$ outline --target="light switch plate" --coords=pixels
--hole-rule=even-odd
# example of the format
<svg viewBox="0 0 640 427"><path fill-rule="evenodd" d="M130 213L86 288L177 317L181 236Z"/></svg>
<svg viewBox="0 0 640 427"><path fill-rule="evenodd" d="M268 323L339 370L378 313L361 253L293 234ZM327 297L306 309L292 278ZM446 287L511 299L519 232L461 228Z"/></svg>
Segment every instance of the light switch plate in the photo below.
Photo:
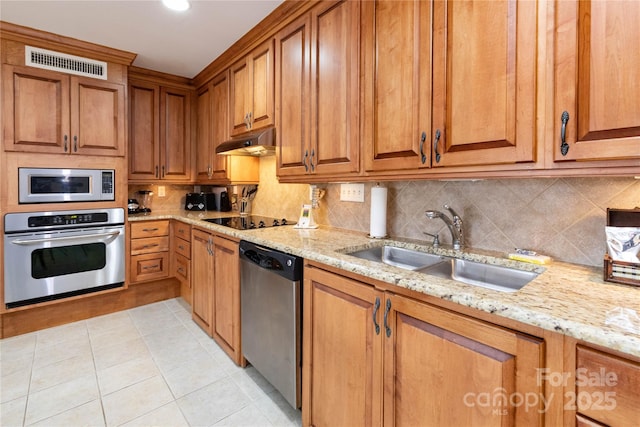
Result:
<svg viewBox="0 0 640 427"><path fill-rule="evenodd" d="M165 186L158 186L158 197L165 197L166 193L165 192Z"/></svg>
<svg viewBox="0 0 640 427"><path fill-rule="evenodd" d="M340 201L364 202L364 187L365 187L363 183L342 183L340 190Z"/></svg>

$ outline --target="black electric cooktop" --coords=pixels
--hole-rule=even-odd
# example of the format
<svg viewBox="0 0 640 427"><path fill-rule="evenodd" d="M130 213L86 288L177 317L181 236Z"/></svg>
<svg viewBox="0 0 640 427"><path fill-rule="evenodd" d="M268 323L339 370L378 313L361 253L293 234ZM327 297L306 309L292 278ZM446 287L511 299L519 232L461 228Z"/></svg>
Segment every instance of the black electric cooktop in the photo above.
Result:
<svg viewBox="0 0 640 427"><path fill-rule="evenodd" d="M206 219L206 221L231 228L242 230L273 227L285 225L293 225L296 223L285 219L278 219L276 218L250 215L246 216L229 217Z"/></svg>

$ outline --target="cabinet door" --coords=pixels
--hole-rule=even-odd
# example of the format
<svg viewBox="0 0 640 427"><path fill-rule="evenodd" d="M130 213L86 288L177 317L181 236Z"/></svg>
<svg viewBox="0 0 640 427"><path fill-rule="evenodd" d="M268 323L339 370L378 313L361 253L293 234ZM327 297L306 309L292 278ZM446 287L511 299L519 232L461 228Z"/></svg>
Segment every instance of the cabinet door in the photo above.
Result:
<svg viewBox="0 0 640 427"><path fill-rule="evenodd" d="M310 131L310 98L310 43L311 21L310 14L306 14L279 32L276 37L276 124L278 129L276 136L279 149L277 153L278 176L303 175L309 171L308 163Z"/></svg>
<svg viewBox="0 0 640 427"><path fill-rule="evenodd" d="M539 378L539 369L543 367L544 347L543 341L406 298L389 294L384 297L390 306L388 318L389 336L385 338L384 395L385 426L422 425L429 419L429 425L485 425L490 426L543 425L543 382ZM536 401L521 402L525 396L533 396Z"/></svg>
<svg viewBox="0 0 640 427"><path fill-rule="evenodd" d="M359 68L360 2L344 1L323 3L311 11L312 27L311 68L311 138L309 158L310 172L327 175L355 173L359 171L359 137L360 133L359 110Z"/></svg>
<svg viewBox="0 0 640 427"><path fill-rule="evenodd" d="M535 86L536 78L537 2L512 0L502 1L465 1L450 0L433 2L434 33L433 37L433 125L430 137L433 145L432 166L509 164L534 161L536 134Z"/></svg>
<svg viewBox="0 0 640 427"><path fill-rule="evenodd" d="M431 165L431 50L431 2L380 0L362 3L363 13L363 92L364 96L363 115L363 153L366 171L413 170Z"/></svg>
<svg viewBox="0 0 640 427"><path fill-rule="evenodd" d="M238 135L247 132L250 128L249 116L251 93L251 71L247 59L244 58L232 65L230 71L230 135Z"/></svg>
<svg viewBox="0 0 640 427"><path fill-rule="evenodd" d="M556 36L555 81L554 140L553 157L555 161L579 160L640 159L640 52L638 45L640 38L640 3L635 1L568 1L556 3ZM561 142L562 128L562 114L566 111L568 115L565 134L566 144L563 149Z"/></svg>
<svg viewBox="0 0 640 427"><path fill-rule="evenodd" d="M196 145L196 152L195 173L197 182L203 183L208 181L212 177L211 166L211 162L216 152L212 152L211 131L213 118L211 111L211 84L209 84L198 91L196 104L197 110Z"/></svg>
<svg viewBox="0 0 640 427"><path fill-rule="evenodd" d="M141 81L129 80L129 147L129 180L147 180L159 178L159 131L160 127L158 114L159 104L159 85Z"/></svg>
<svg viewBox="0 0 640 427"><path fill-rule="evenodd" d="M382 293L367 285L314 268L306 268L304 274L303 379L302 425L329 426L381 426L382 416L382 338L384 331L381 327L382 311L381 303Z"/></svg>
<svg viewBox="0 0 640 427"><path fill-rule="evenodd" d="M269 39L250 54L248 60L251 71L251 87L250 112L251 129L254 130L274 124L274 55L273 40Z"/></svg>
<svg viewBox="0 0 640 427"><path fill-rule="evenodd" d="M211 84L211 109L212 113L211 140L211 169L212 179L223 182L229 180L228 171L228 164L230 161L229 156L217 155L215 151L219 145L229 139L229 83L230 85L229 73L225 71L214 78Z"/></svg>
<svg viewBox="0 0 640 427"><path fill-rule="evenodd" d="M3 129L4 149L10 151L25 151L47 153L62 153L69 150L70 127L69 108L69 77L63 74L26 67L3 65Z"/></svg>
<svg viewBox="0 0 640 427"><path fill-rule="evenodd" d="M160 127L161 131L160 140L161 151L160 156L160 178L175 181L191 181L191 95L189 90L163 87L160 93Z"/></svg>
<svg viewBox="0 0 640 427"><path fill-rule="evenodd" d="M191 245L192 251L191 257L192 277L192 318L208 335L212 334L213 317L212 316L213 292L214 269L213 246L213 239L211 234L198 230L192 230L192 241Z"/></svg>
<svg viewBox="0 0 640 427"><path fill-rule="evenodd" d="M216 274L213 295L213 337L223 349L237 364L241 364L242 355L240 346L241 340L240 318L241 314L240 307L240 273L238 243L215 236L213 245L214 257L214 270Z"/></svg>
<svg viewBox="0 0 640 427"><path fill-rule="evenodd" d="M123 85L111 83L89 78L71 77L71 152L86 155L115 156L124 156L126 151L125 144L125 89Z"/></svg>

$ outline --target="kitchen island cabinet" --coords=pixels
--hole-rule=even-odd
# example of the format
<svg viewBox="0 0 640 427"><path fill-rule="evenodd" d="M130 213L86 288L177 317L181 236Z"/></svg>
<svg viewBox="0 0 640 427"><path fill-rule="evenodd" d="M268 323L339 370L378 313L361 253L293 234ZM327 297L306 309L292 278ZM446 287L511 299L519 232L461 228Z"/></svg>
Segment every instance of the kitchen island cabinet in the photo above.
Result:
<svg viewBox="0 0 640 427"><path fill-rule="evenodd" d="M304 305L303 416L303 425L420 425L427 419L435 425L544 425L544 390L538 374L544 366L545 346L543 339L498 326L403 296L312 266L305 267ZM514 403L513 396L536 396L535 402L526 405Z"/></svg>
<svg viewBox="0 0 640 427"><path fill-rule="evenodd" d="M588 165L587 161L617 160L615 164L637 166L640 158L640 67L640 51L637 47L640 39L640 29L637 24L640 14L640 3L632 1L626 2L603 2L564 1L556 2L557 24L555 31L555 80L554 115L550 118L554 124L554 136L552 150L553 167L579 168Z"/></svg>
<svg viewBox="0 0 640 427"><path fill-rule="evenodd" d="M192 310L192 318L207 334L213 338L236 364L243 365L240 341L240 272L238 242L195 227L192 231L192 285L193 289Z"/></svg>

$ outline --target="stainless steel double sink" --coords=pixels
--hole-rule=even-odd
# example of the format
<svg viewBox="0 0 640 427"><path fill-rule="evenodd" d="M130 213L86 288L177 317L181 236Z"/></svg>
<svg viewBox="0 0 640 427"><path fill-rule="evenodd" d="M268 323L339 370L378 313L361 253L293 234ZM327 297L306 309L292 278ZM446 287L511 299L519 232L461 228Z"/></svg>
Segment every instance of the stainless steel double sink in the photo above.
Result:
<svg viewBox="0 0 640 427"><path fill-rule="evenodd" d="M537 277L539 273L507 267L488 264L457 258L428 253L410 249L386 245L347 253L352 256L367 260L379 262L389 265L438 277L450 279L464 283L505 292L515 292Z"/></svg>

